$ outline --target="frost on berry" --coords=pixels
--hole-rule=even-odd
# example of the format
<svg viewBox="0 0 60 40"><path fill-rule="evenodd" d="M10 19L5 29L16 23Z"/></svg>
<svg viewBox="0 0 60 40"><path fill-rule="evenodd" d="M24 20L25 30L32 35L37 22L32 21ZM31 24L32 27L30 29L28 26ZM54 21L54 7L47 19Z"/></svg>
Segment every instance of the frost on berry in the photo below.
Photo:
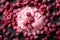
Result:
<svg viewBox="0 0 60 40"><path fill-rule="evenodd" d="M43 25L43 18L41 14L40 13L37 8L29 7L24 7L26 8L22 8L20 12L17 13L17 18L16 19L18 27L22 29L26 29L27 32L29 29L32 29L30 31L34 29L36 30L38 28L42 25Z"/></svg>

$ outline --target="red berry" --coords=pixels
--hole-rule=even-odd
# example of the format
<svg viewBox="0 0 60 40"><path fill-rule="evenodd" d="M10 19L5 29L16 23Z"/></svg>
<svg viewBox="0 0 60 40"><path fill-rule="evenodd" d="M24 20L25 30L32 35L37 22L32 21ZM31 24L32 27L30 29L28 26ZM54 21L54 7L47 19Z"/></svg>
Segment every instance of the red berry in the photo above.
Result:
<svg viewBox="0 0 60 40"><path fill-rule="evenodd" d="M28 33L26 31L25 33L24 31L23 36L26 37Z"/></svg>
<svg viewBox="0 0 60 40"><path fill-rule="evenodd" d="M5 6L8 6L9 4L9 2L6 2Z"/></svg>
<svg viewBox="0 0 60 40"><path fill-rule="evenodd" d="M4 40L8 40L8 38L4 38Z"/></svg>
<svg viewBox="0 0 60 40"><path fill-rule="evenodd" d="M46 33L47 37L51 36L49 31L46 31Z"/></svg>
<svg viewBox="0 0 60 40"><path fill-rule="evenodd" d="M9 37L9 38L13 38L14 35L12 33Z"/></svg>
<svg viewBox="0 0 60 40"><path fill-rule="evenodd" d="M30 23L34 21L34 18L33 17L29 17L28 19Z"/></svg>
<svg viewBox="0 0 60 40"><path fill-rule="evenodd" d="M36 35L36 32L34 31L31 32L33 33L31 34Z"/></svg>
<svg viewBox="0 0 60 40"><path fill-rule="evenodd" d="M56 16L56 13L54 12L51 14L54 16Z"/></svg>
<svg viewBox="0 0 60 40"><path fill-rule="evenodd" d="M16 6L19 7L20 7L21 4L20 3L16 3Z"/></svg>
<svg viewBox="0 0 60 40"><path fill-rule="evenodd" d="M47 26L50 27L51 27L51 23L48 23Z"/></svg>
<svg viewBox="0 0 60 40"><path fill-rule="evenodd" d="M46 38L42 38L42 40L47 40L47 36Z"/></svg>
<svg viewBox="0 0 60 40"><path fill-rule="evenodd" d="M0 13L4 12L3 11L3 8L0 8Z"/></svg>
<svg viewBox="0 0 60 40"><path fill-rule="evenodd" d="M18 38L14 38L13 40L18 40Z"/></svg>
<svg viewBox="0 0 60 40"><path fill-rule="evenodd" d="M25 37L25 40L29 40L28 36L26 39Z"/></svg>
<svg viewBox="0 0 60 40"><path fill-rule="evenodd" d="M30 14L32 13L28 12L25 14L29 17L32 15Z"/></svg>
<svg viewBox="0 0 60 40"><path fill-rule="evenodd" d="M60 0L56 0L56 3L60 3Z"/></svg>
<svg viewBox="0 0 60 40"><path fill-rule="evenodd" d="M39 37L35 35L34 37L33 35L34 39L37 39Z"/></svg>
<svg viewBox="0 0 60 40"><path fill-rule="evenodd" d="M7 32L6 31L6 29L3 29L3 33Z"/></svg>
<svg viewBox="0 0 60 40"><path fill-rule="evenodd" d="M0 40L2 40L2 35L0 35Z"/></svg>
<svg viewBox="0 0 60 40"><path fill-rule="evenodd" d="M57 3L55 7L57 9L59 9L60 8L60 4Z"/></svg>
<svg viewBox="0 0 60 40"><path fill-rule="evenodd" d="M42 3L46 3L46 0L42 0Z"/></svg>
<svg viewBox="0 0 60 40"><path fill-rule="evenodd" d="M30 40L33 40L33 37L35 36L30 36Z"/></svg>
<svg viewBox="0 0 60 40"><path fill-rule="evenodd" d="M50 22L49 21L47 18L43 21L46 23Z"/></svg>
<svg viewBox="0 0 60 40"><path fill-rule="evenodd" d="M60 22L56 22L56 26L59 26L60 24Z"/></svg>
<svg viewBox="0 0 60 40"><path fill-rule="evenodd" d="M50 13L46 13L46 17L50 17Z"/></svg>
<svg viewBox="0 0 60 40"><path fill-rule="evenodd" d="M50 20L54 20L54 16L52 16L51 15Z"/></svg>
<svg viewBox="0 0 60 40"><path fill-rule="evenodd" d="M6 33L6 36L9 36L10 32L8 30Z"/></svg>
<svg viewBox="0 0 60 40"><path fill-rule="evenodd" d="M17 26L13 26L13 29L16 30L17 30Z"/></svg>

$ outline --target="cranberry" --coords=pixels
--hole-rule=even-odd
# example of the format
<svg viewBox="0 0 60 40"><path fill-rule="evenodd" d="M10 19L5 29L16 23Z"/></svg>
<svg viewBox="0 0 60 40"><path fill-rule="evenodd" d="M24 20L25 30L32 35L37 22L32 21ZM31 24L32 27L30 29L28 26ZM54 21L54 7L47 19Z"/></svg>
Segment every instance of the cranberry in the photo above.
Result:
<svg viewBox="0 0 60 40"><path fill-rule="evenodd" d="M45 31L40 31L40 34L43 34L44 32Z"/></svg>
<svg viewBox="0 0 60 40"><path fill-rule="evenodd" d="M44 27L44 31L48 31L48 28L46 27Z"/></svg>
<svg viewBox="0 0 60 40"><path fill-rule="evenodd" d="M47 18L43 21L46 23L50 22L49 21Z"/></svg>
<svg viewBox="0 0 60 40"><path fill-rule="evenodd" d="M35 39L37 39L39 37L35 35L34 38Z"/></svg>
<svg viewBox="0 0 60 40"><path fill-rule="evenodd" d="M2 6L0 7L4 9L4 5L0 5Z"/></svg>
<svg viewBox="0 0 60 40"><path fill-rule="evenodd" d="M6 2L6 0L1 0L1 2L2 4Z"/></svg>
<svg viewBox="0 0 60 40"><path fill-rule="evenodd" d="M6 2L5 6L8 6L9 4L9 2Z"/></svg>
<svg viewBox="0 0 60 40"><path fill-rule="evenodd" d="M3 11L3 8L0 8L0 13L4 12Z"/></svg>
<svg viewBox="0 0 60 40"><path fill-rule="evenodd" d="M0 35L0 40L2 40L2 35Z"/></svg>
<svg viewBox="0 0 60 40"><path fill-rule="evenodd" d="M31 32L29 32L28 35L29 38L31 36Z"/></svg>
<svg viewBox="0 0 60 40"><path fill-rule="evenodd" d="M38 3L34 2L34 6L38 5L36 4Z"/></svg>
<svg viewBox="0 0 60 40"><path fill-rule="evenodd" d="M26 19L23 23L23 25L27 26L28 24L27 20Z"/></svg>
<svg viewBox="0 0 60 40"><path fill-rule="evenodd" d="M19 7L20 7L20 3L16 3L16 6Z"/></svg>
<svg viewBox="0 0 60 40"><path fill-rule="evenodd" d="M56 3L60 3L60 0L56 0Z"/></svg>
<svg viewBox="0 0 60 40"><path fill-rule="evenodd" d="M56 22L56 26L59 26L60 24L60 22Z"/></svg>
<svg viewBox="0 0 60 40"><path fill-rule="evenodd" d="M6 14L8 10L6 9L3 13L4 16L7 16L4 14Z"/></svg>
<svg viewBox="0 0 60 40"><path fill-rule="evenodd" d="M40 34L40 31L38 30L35 32L38 34Z"/></svg>
<svg viewBox="0 0 60 40"><path fill-rule="evenodd" d="M60 40L60 36L58 36L58 40Z"/></svg>
<svg viewBox="0 0 60 40"><path fill-rule="evenodd" d="M17 30L17 26L13 26L13 29L16 30Z"/></svg>
<svg viewBox="0 0 60 40"><path fill-rule="evenodd" d="M34 31L31 33L34 35L36 35L36 32Z"/></svg>
<svg viewBox="0 0 60 40"><path fill-rule="evenodd" d="M18 4L21 0L16 0Z"/></svg>
<svg viewBox="0 0 60 40"><path fill-rule="evenodd" d="M0 24L3 24L3 20L0 20Z"/></svg>
<svg viewBox="0 0 60 40"><path fill-rule="evenodd" d="M49 31L46 31L46 33L47 37L51 36Z"/></svg>
<svg viewBox="0 0 60 40"><path fill-rule="evenodd" d="M3 29L3 33L7 32L6 31L6 29Z"/></svg>
<svg viewBox="0 0 60 40"><path fill-rule="evenodd" d="M41 5L41 3L38 3L38 7L42 6Z"/></svg>
<svg viewBox="0 0 60 40"><path fill-rule="evenodd" d="M15 9L14 8L13 13L17 13L17 9Z"/></svg>
<svg viewBox="0 0 60 40"><path fill-rule="evenodd" d="M51 7L51 5L50 5L49 6L48 5L46 9L48 10L46 11L50 11Z"/></svg>
<svg viewBox="0 0 60 40"><path fill-rule="evenodd" d="M41 9L45 7L44 6L40 4L39 8Z"/></svg>
<svg viewBox="0 0 60 40"><path fill-rule="evenodd" d="M51 15L50 20L54 20L54 16L52 16Z"/></svg>
<svg viewBox="0 0 60 40"><path fill-rule="evenodd" d="M27 32L24 32L23 35L25 38L27 36Z"/></svg>
<svg viewBox="0 0 60 40"><path fill-rule="evenodd" d="M55 31L56 29L56 25L52 24L52 31Z"/></svg>
<svg viewBox="0 0 60 40"><path fill-rule="evenodd" d="M19 36L19 34L20 33L16 32L16 36Z"/></svg>
<svg viewBox="0 0 60 40"><path fill-rule="evenodd" d="M14 36L12 33L9 37L9 38L13 38Z"/></svg>
<svg viewBox="0 0 60 40"><path fill-rule="evenodd" d="M52 24L52 27L56 27L56 25L54 24Z"/></svg>
<svg viewBox="0 0 60 40"><path fill-rule="evenodd" d="M60 4L57 3L55 8L58 9L59 9L60 5Z"/></svg>
<svg viewBox="0 0 60 40"><path fill-rule="evenodd" d="M17 10L18 12L21 11L21 8L18 8Z"/></svg>
<svg viewBox="0 0 60 40"><path fill-rule="evenodd" d="M10 22L8 25L9 28L12 26Z"/></svg>
<svg viewBox="0 0 60 40"><path fill-rule="evenodd" d="M9 36L10 32L11 31L7 31L6 34L6 36Z"/></svg>
<svg viewBox="0 0 60 40"><path fill-rule="evenodd" d="M56 16L56 13L54 12L51 14L54 16Z"/></svg>
<svg viewBox="0 0 60 40"><path fill-rule="evenodd" d="M33 37L35 36L30 36L30 40L33 40Z"/></svg>
<svg viewBox="0 0 60 40"><path fill-rule="evenodd" d="M32 21L33 23L34 19L33 17L29 17L28 19L31 23Z"/></svg>
<svg viewBox="0 0 60 40"><path fill-rule="evenodd" d="M30 24L28 24L28 29L32 30L32 25Z"/></svg>
<svg viewBox="0 0 60 40"><path fill-rule="evenodd" d="M16 8L16 4L12 3L14 4L10 4L10 7Z"/></svg>
<svg viewBox="0 0 60 40"><path fill-rule="evenodd" d="M26 39L25 37L25 40L29 40L28 36Z"/></svg>
<svg viewBox="0 0 60 40"><path fill-rule="evenodd" d="M42 9L41 12L42 16L46 11L46 9Z"/></svg>
<svg viewBox="0 0 60 40"><path fill-rule="evenodd" d="M46 0L42 0L42 3L46 3Z"/></svg>
<svg viewBox="0 0 60 40"><path fill-rule="evenodd" d="M7 11L9 12L13 11L14 8L13 7L9 7L11 8Z"/></svg>
<svg viewBox="0 0 60 40"><path fill-rule="evenodd" d="M49 28L49 31L52 32L52 28Z"/></svg>
<svg viewBox="0 0 60 40"><path fill-rule="evenodd" d="M35 0L35 2L38 2L38 0Z"/></svg>
<svg viewBox="0 0 60 40"><path fill-rule="evenodd" d="M42 40L47 40L47 36L46 38L42 38Z"/></svg>
<svg viewBox="0 0 60 40"><path fill-rule="evenodd" d="M14 38L13 40L18 40L18 38Z"/></svg>
<svg viewBox="0 0 60 40"><path fill-rule="evenodd" d="M54 1L52 4L53 8L54 7L56 3Z"/></svg>
<svg viewBox="0 0 60 40"><path fill-rule="evenodd" d="M15 21L11 23L13 24L12 25L14 26L15 25Z"/></svg>
<svg viewBox="0 0 60 40"><path fill-rule="evenodd" d="M59 30L55 33L58 35L60 35L60 30Z"/></svg>
<svg viewBox="0 0 60 40"><path fill-rule="evenodd" d="M30 14L32 13L28 12L26 14L28 17L32 15Z"/></svg>
<svg viewBox="0 0 60 40"><path fill-rule="evenodd" d="M8 40L8 38L4 38L4 40Z"/></svg>
<svg viewBox="0 0 60 40"><path fill-rule="evenodd" d="M50 17L50 13L46 13L46 17Z"/></svg>
<svg viewBox="0 0 60 40"><path fill-rule="evenodd" d="M59 12L56 12L56 15L59 16L60 16Z"/></svg>
<svg viewBox="0 0 60 40"><path fill-rule="evenodd" d="M48 23L47 26L50 27L51 27L51 23Z"/></svg>
<svg viewBox="0 0 60 40"><path fill-rule="evenodd" d="M44 26L40 26L39 30L40 28L40 30L44 30Z"/></svg>
<svg viewBox="0 0 60 40"><path fill-rule="evenodd" d="M11 19L11 16L9 14L6 18L8 19L6 20Z"/></svg>
<svg viewBox="0 0 60 40"><path fill-rule="evenodd" d="M22 29L21 31L21 28L17 28L16 32L19 33L21 33Z"/></svg>
<svg viewBox="0 0 60 40"><path fill-rule="evenodd" d="M52 28L52 31L55 31L56 29L57 28Z"/></svg>

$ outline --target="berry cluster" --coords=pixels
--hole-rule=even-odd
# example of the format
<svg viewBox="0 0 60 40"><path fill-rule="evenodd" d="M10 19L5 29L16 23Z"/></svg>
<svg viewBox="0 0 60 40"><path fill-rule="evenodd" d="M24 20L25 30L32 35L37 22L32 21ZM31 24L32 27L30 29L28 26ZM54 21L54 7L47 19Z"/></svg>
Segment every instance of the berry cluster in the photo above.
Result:
<svg viewBox="0 0 60 40"><path fill-rule="evenodd" d="M0 21L0 40L60 40L60 0L0 0L0 18L1 16ZM26 7L26 11L25 9ZM24 25L21 25L22 24Z"/></svg>

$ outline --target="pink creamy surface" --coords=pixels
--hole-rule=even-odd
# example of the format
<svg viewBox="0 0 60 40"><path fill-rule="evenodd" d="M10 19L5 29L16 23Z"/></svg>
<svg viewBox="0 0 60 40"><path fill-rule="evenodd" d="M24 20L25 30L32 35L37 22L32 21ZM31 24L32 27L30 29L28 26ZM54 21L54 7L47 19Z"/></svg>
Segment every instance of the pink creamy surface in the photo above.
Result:
<svg viewBox="0 0 60 40"><path fill-rule="evenodd" d="M17 21L18 28L19 27L21 27L21 29L28 29L26 28L28 27L23 24L24 23L28 22L29 24L29 19L28 21L29 17L25 14L28 12L30 12L32 17L33 17L34 21L34 22L31 23L31 25L33 28L41 26L43 23L43 18L41 14L37 11L39 9L36 8L26 7L22 9L20 10L22 11L18 12L16 21Z"/></svg>

